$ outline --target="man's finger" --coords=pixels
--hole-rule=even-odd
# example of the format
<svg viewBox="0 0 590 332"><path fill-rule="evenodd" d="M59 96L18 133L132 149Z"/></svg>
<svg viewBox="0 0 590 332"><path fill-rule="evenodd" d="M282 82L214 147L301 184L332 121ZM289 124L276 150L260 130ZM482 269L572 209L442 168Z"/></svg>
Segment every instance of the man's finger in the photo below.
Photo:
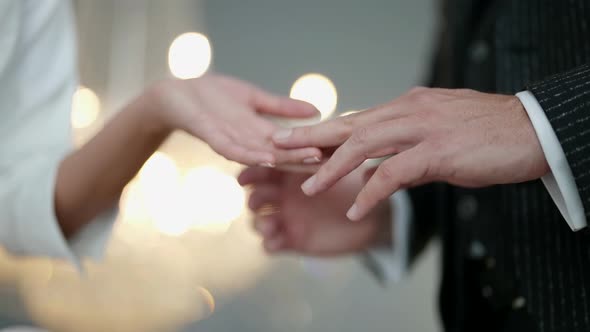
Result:
<svg viewBox="0 0 590 332"><path fill-rule="evenodd" d="M430 153L421 147L417 147L401 153L390 158L381 164L367 183L358 195L353 205L347 213L347 217L354 222L362 219L382 200L388 197L397 191L418 182L422 183L427 182L430 176L429 171Z"/></svg>
<svg viewBox="0 0 590 332"><path fill-rule="evenodd" d="M328 147L337 146L343 143L350 135L353 129L353 125L349 121L342 118L337 118L316 125L299 127L290 129L282 129L276 132L272 138L275 145L281 148L296 148L313 146L316 147Z"/></svg>
<svg viewBox="0 0 590 332"><path fill-rule="evenodd" d="M392 102L366 110L345 116L341 116L319 124L290 129L283 129L276 132L273 136L273 141L277 147L292 148L310 146L325 148L338 146L345 142L356 129L364 126L389 120L399 119L407 115L411 110L404 110L401 102ZM394 110L393 107L400 108Z"/></svg>
<svg viewBox="0 0 590 332"><path fill-rule="evenodd" d="M360 165L368 158L376 158L385 156L395 152L400 152L416 144L419 140L419 132L416 127L411 121L401 120L392 120L369 127L364 127L354 133L341 147L337 149L329 160L321 167L319 171L302 185L302 190L308 195L314 195L332 186L340 179L355 169Z"/></svg>

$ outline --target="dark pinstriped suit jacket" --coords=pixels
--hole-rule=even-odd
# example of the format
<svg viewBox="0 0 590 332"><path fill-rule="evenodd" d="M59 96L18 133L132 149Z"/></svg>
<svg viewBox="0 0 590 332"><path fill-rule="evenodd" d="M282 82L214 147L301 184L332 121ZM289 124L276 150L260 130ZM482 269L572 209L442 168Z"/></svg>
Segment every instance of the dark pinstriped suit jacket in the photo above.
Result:
<svg viewBox="0 0 590 332"><path fill-rule="evenodd" d="M411 190L415 213L411 250L417 254L432 234L440 235L443 245L443 276L440 295L440 308L446 331L528 331L563 332L590 331L590 229L572 233L540 181L472 190L441 184L423 186ZM544 109L563 147L577 183L586 213L590 221L590 65L590 0L447 0L444 4L438 51L434 63L431 85L452 88L466 87L484 91L513 94L526 88L532 91Z"/></svg>

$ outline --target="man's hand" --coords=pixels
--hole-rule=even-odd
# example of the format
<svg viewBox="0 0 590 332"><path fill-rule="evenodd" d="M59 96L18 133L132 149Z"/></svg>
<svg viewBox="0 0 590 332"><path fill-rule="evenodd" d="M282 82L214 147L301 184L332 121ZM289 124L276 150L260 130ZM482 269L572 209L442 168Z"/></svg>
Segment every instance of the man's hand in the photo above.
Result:
<svg viewBox="0 0 590 332"><path fill-rule="evenodd" d="M200 78L191 80L167 80L155 85L150 91L153 101L151 113L156 115L155 125L170 129L180 129L205 141L218 153L231 160L248 165L275 165L297 163L312 164L320 161L321 151L313 147L306 147L289 150L277 148L272 144L271 135L280 128L262 115L270 115L291 118L310 118L320 114L311 104L284 97L274 96L246 82L224 76L211 74Z"/></svg>
<svg viewBox="0 0 590 332"><path fill-rule="evenodd" d="M249 201L249 207L256 213L254 228L263 236L265 248L270 252L293 251L307 255L324 256L351 253L390 243L391 214L388 202L384 202L365 217L363 223L351 223L346 220L346 209L353 201L356 194L366 182L365 170L361 167L345 177L331 189L313 198L308 197L301 192L300 185L307 178L305 174L282 172L277 170L259 167L254 167L245 170L239 177L239 182L243 185L254 185Z"/></svg>
<svg viewBox="0 0 590 332"><path fill-rule="evenodd" d="M284 148L297 148L312 146L324 148L338 147L332 156L302 187L306 194L314 195L327 189L367 159L393 155L379 166L375 173L361 191L347 214L350 220L360 220L383 199L400 189L431 182L440 181L466 187L479 187L497 184L517 183L537 179L550 171L533 127L523 107L517 97L482 93L470 90L456 90L417 88L387 104L369 110L316 125L278 132L274 136L275 145Z"/></svg>

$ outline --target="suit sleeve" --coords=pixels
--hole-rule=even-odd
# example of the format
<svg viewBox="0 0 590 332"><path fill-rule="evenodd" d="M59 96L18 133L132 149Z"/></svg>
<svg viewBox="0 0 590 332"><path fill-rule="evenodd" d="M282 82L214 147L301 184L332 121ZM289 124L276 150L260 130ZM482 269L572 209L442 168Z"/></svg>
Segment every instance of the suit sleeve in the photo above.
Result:
<svg viewBox="0 0 590 332"><path fill-rule="evenodd" d="M550 77L538 83L533 84L527 88L532 93L543 110L563 150L565 158L573 176L577 193L582 204L586 221L590 215L590 63L566 72Z"/></svg>

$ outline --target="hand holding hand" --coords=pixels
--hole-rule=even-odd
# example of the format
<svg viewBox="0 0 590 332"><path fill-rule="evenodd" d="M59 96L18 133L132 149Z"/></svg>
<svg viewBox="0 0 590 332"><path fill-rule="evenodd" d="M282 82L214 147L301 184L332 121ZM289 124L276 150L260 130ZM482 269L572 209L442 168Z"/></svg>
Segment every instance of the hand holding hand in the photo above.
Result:
<svg viewBox="0 0 590 332"><path fill-rule="evenodd" d="M316 125L278 132L274 136L275 145L282 148L321 147L338 147L332 156L302 187L306 194L313 195L324 191L369 158L377 158L393 155L379 166L375 173L361 191L346 216L353 220L360 220L380 201L398 190L430 182L441 181L465 187L479 187L497 184L517 183L537 179L549 172L549 168L533 127L523 107L517 97L482 93L470 90L456 90L417 88L391 102L360 113L338 118Z"/></svg>
<svg viewBox="0 0 590 332"><path fill-rule="evenodd" d="M256 214L253 228L263 237L265 248L270 252L293 251L304 254L319 256L353 253L381 245L389 244L390 240L391 215L389 202L384 202L365 217L363 223L353 223L347 222L345 214L348 205L352 203L356 194L366 182L365 169L361 167L343 178L337 185L323 193L311 198L301 192L300 185L305 180L306 175L291 173L260 167L252 167L244 171L239 177L239 182L243 185L252 185L253 189L249 201L249 206Z"/></svg>

